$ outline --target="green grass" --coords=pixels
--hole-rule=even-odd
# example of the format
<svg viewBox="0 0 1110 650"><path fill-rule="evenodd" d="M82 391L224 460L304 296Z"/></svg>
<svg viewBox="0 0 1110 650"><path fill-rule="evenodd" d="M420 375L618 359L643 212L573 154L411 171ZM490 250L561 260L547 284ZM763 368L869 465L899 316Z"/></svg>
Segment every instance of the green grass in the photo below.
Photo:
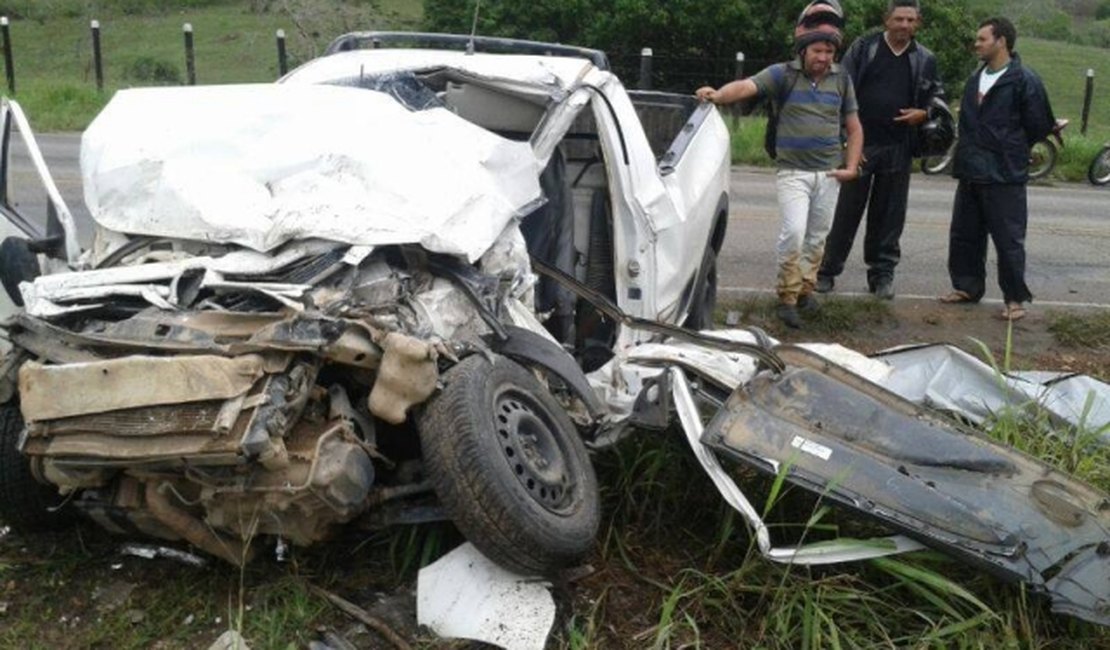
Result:
<svg viewBox="0 0 1110 650"><path fill-rule="evenodd" d="M331 39L347 30L382 28L413 29L423 16L420 0L384 0L378 13L366 7L344 17L325 11L299 15L296 21L278 5L267 13L252 13L244 0L148 15L100 14L105 89L102 95L96 92L88 14L64 15L41 20L13 20L11 28L16 79L16 99L23 105L34 128L40 131L79 130L86 126L117 89L153 84L158 81L143 72L156 63L182 81L186 76L182 25L188 21L194 28L197 83L205 84L268 82L279 76L274 32L283 28L286 33L290 68L319 54Z"/></svg>
<svg viewBox="0 0 1110 650"><path fill-rule="evenodd" d="M1034 647L1103 648L1110 642L1110 630L1052 615L1043 599L1028 597L1022 587L1000 582L932 550L843 566L809 567L778 565L761 558L743 525L725 525L728 513L686 449L677 431L632 438L597 458L608 525L594 574L579 585L578 606L558 632L561 647L578 649L620 647L653 648L705 647L798 648L1011 648ZM825 509L815 496L742 468L730 469L756 506L762 501L774 539L783 544L826 535L876 534L874 526L836 509ZM1019 435L1014 441L1030 452L1042 453L1060 468L1071 470L1106 489L1108 460L1103 454L1088 462L1073 451L1086 445L1046 428L1047 419L1030 420L1023 414L1002 414L991 426L996 436Z"/></svg>
<svg viewBox="0 0 1110 650"><path fill-rule="evenodd" d="M1086 80L1085 76L1088 68L1095 70L1094 94L1090 112L1088 136L1100 142L1110 139L1110 49L1101 48L1032 38L1019 38L1017 49L1026 65L1035 70L1044 82L1057 117L1068 118L1072 121L1066 133L1079 134Z"/></svg>
<svg viewBox="0 0 1110 650"><path fill-rule="evenodd" d="M1061 312L1050 312L1048 316L1050 320L1049 330L1058 342L1067 347L1085 349L1106 348L1110 347L1110 310L1100 310L1087 313Z"/></svg>
<svg viewBox="0 0 1110 650"><path fill-rule="evenodd" d="M853 332L867 328L881 327L896 322L889 302L870 298L862 299L827 295L820 298L821 309L815 313L802 313L806 335L815 339L842 337ZM717 309L717 322L724 322L725 315L731 311L737 312L740 325L754 325L763 328L773 335L784 333L785 326L780 323L776 316L776 309L779 303L776 297L767 295L745 297L735 301L722 302Z"/></svg>

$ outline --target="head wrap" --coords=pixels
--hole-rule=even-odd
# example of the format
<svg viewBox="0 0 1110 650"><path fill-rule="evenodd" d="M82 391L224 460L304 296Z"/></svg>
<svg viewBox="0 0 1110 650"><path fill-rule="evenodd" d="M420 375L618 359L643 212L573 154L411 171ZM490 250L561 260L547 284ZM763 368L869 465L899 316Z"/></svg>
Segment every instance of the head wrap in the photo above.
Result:
<svg viewBox="0 0 1110 650"><path fill-rule="evenodd" d="M794 33L794 40L795 50L801 51L814 42L827 42L840 49L843 39L842 31L844 23L844 17L842 8L837 0L814 0L803 9L797 20Z"/></svg>

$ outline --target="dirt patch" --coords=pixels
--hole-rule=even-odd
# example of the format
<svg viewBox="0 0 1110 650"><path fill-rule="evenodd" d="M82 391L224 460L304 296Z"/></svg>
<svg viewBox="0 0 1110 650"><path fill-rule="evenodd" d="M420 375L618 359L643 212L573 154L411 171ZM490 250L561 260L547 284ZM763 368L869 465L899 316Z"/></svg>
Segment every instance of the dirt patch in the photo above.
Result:
<svg viewBox="0 0 1110 650"><path fill-rule="evenodd" d="M765 328L776 337L788 342L833 341L867 354L896 346L929 343L946 343L955 345L982 359L985 346L997 364L1002 367L1008 349L1010 353L1010 368L1014 370L1051 370L1089 374L1105 381L1110 380L1110 346L1099 343L1092 345L1062 344L1051 328L1066 315L1088 316L1098 313L1097 308L1068 310L1032 305L1024 318L1011 324L998 318L1002 306L998 303L984 303L973 305L947 305L931 300L898 299L884 303L867 298L824 297L822 313L807 318L806 328L790 331L773 318L773 311L745 301L725 306L725 310L738 308L741 316L740 325L753 324Z"/></svg>

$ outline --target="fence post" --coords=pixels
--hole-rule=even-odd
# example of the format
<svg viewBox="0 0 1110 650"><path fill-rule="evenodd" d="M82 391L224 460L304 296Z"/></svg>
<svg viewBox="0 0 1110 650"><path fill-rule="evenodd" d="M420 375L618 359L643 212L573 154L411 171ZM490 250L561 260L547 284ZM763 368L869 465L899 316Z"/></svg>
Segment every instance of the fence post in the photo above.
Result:
<svg viewBox="0 0 1110 650"><path fill-rule="evenodd" d="M193 31L193 26L189 23L184 23L183 28L186 62L187 85L196 85L196 78Z"/></svg>
<svg viewBox="0 0 1110 650"><path fill-rule="evenodd" d="M100 25L98 20L92 20L90 25L92 40L95 77L97 90L99 92L103 92L103 74L102 57L100 33Z"/></svg>
<svg viewBox="0 0 1110 650"><path fill-rule="evenodd" d="M15 79L11 40L10 33L9 20L7 16L2 16L0 19L0 35L3 41L2 45L8 89L10 94L15 95Z"/></svg>
<svg viewBox="0 0 1110 650"><path fill-rule="evenodd" d="M735 64L734 79L738 80L744 78L745 53L741 51L737 51L735 55ZM733 103L730 108L730 112L732 124L734 131L738 126L741 111L739 103Z"/></svg>
<svg viewBox="0 0 1110 650"><path fill-rule="evenodd" d="M646 47L641 50L640 72L638 88L642 90L651 90L652 86L651 78L652 72L652 64L653 52L651 48Z"/></svg>
<svg viewBox="0 0 1110 650"><path fill-rule="evenodd" d="M277 29L276 34L277 51L278 61L279 77L284 76L288 71L285 33L283 29Z"/></svg>
<svg viewBox="0 0 1110 650"><path fill-rule="evenodd" d="M1085 92L1082 113L1081 130L1081 134L1086 137L1090 110L1093 95L1094 77L1094 70L1089 68L1086 73L1086 79Z"/></svg>

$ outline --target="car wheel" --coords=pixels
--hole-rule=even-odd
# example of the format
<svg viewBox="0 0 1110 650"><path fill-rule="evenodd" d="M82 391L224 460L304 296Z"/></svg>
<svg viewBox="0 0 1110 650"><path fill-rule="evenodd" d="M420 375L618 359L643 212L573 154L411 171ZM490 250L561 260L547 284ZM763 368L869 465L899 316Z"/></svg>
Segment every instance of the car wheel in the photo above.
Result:
<svg viewBox="0 0 1110 650"><path fill-rule="evenodd" d="M949 148L944 154L931 156L925 156L920 159L920 168L923 173L927 175L936 175L946 172L949 168L953 159L957 142L953 142Z"/></svg>
<svg viewBox="0 0 1110 650"><path fill-rule="evenodd" d="M1057 155L1057 148L1050 140L1040 140L1031 147L1028 175L1030 180L1037 180L1046 177L1052 170L1056 163Z"/></svg>
<svg viewBox="0 0 1110 650"><path fill-rule="evenodd" d="M29 460L17 450L18 439L22 432L24 424L19 408L12 404L0 405L0 521L20 532L34 532L62 528L74 521L70 508L61 507L63 499L54 487L38 482L32 473Z"/></svg>
<svg viewBox="0 0 1110 650"><path fill-rule="evenodd" d="M716 306L718 284L716 262L716 253L710 245L704 254L701 268L705 269L703 279L695 288L695 293L689 314L684 324L687 328L697 330L710 329L713 325L713 319Z"/></svg>
<svg viewBox="0 0 1110 650"><path fill-rule="evenodd" d="M507 568L525 574L548 574L581 561L593 546L601 515L597 482L585 448L572 422L559 404L529 371L504 357L472 355L443 374L444 389L429 402L420 419L420 436L427 473L445 510L465 536L489 558Z"/></svg>
<svg viewBox="0 0 1110 650"><path fill-rule="evenodd" d="M1101 186L1110 183L1110 144L1102 148L1097 156L1092 161L1088 170L1088 178L1091 183L1097 186Z"/></svg>

